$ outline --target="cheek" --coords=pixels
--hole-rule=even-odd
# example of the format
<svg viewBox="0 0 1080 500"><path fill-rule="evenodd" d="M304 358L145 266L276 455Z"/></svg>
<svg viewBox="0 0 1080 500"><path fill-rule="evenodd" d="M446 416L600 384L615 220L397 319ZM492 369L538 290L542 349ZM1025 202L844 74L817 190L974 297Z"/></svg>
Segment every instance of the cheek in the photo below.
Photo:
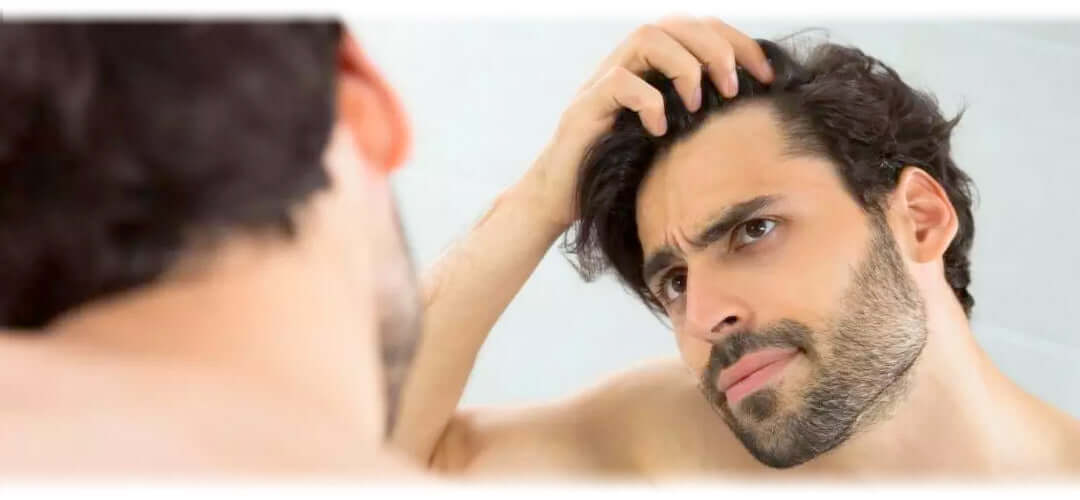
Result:
<svg viewBox="0 0 1080 500"><path fill-rule="evenodd" d="M815 327L827 322L839 307L850 283L852 273L859 264L862 248L860 241L856 236L833 227L811 227L803 226L792 230L787 239L759 276L763 280L758 280L757 297L765 301L774 312L762 320L766 323L780 319L793 319Z"/></svg>
<svg viewBox="0 0 1080 500"><path fill-rule="evenodd" d="M706 368L710 354L712 344L687 334L676 333L676 341L683 361L692 371L696 376L700 377L704 372Z"/></svg>

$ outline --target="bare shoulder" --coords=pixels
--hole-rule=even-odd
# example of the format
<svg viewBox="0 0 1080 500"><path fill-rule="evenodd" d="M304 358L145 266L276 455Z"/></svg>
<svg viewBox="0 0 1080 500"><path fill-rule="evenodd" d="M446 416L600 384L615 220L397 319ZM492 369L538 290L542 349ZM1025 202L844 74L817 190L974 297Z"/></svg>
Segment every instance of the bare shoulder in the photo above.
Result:
<svg viewBox="0 0 1080 500"><path fill-rule="evenodd" d="M0 411L9 411L41 398L41 395L55 389L55 371L51 369L57 365L55 358L47 349L42 349L34 339L21 332L14 332L0 329Z"/></svg>
<svg viewBox="0 0 1080 500"><path fill-rule="evenodd" d="M659 468L695 468L709 462L704 452L715 455L711 445L738 446L723 422L708 406L698 390L696 381L677 358L642 363L605 378L574 395L551 403L512 408L472 408L461 411L448 428L439 445L432 464L438 470L475 476L527 473L531 475L558 474L580 474L592 476L648 476L666 473Z"/></svg>
<svg viewBox="0 0 1080 500"><path fill-rule="evenodd" d="M608 385L627 390L633 391L654 389L660 387L670 389L678 387L682 390L692 391L696 389L697 381L679 358L663 358L641 362L611 376L603 381Z"/></svg>
<svg viewBox="0 0 1080 500"><path fill-rule="evenodd" d="M1064 469L1070 477L1074 477L1080 473L1080 420L1073 416L1063 411L1055 409L1060 423L1060 437L1054 441L1059 442L1058 452Z"/></svg>
<svg viewBox="0 0 1080 500"><path fill-rule="evenodd" d="M697 377L692 374L679 359L665 359L642 364L617 376L612 382L619 394L612 405L624 408L622 412L632 414L624 430L627 444L626 455L631 457L638 474L659 480L686 477L714 476L718 473L755 471L761 467L746 450L702 394Z"/></svg>

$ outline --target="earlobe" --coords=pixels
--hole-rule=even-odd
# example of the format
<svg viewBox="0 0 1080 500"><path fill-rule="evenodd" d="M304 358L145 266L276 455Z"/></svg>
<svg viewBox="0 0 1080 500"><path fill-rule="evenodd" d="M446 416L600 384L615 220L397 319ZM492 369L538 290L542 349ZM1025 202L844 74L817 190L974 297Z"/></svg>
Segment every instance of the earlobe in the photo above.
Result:
<svg viewBox="0 0 1080 500"><path fill-rule="evenodd" d="M411 135L404 110L396 96L351 36L344 34L341 41L337 101L339 119L345 122L351 132L356 146L371 164L388 173L404 163L411 145Z"/></svg>
<svg viewBox="0 0 1080 500"><path fill-rule="evenodd" d="M908 238L911 244L911 257L917 262L923 263L942 258L958 231L958 222L955 210L942 186L929 174L919 167L908 166L903 169L897 188L897 199L901 204L901 208L909 224L905 224L911 232Z"/></svg>

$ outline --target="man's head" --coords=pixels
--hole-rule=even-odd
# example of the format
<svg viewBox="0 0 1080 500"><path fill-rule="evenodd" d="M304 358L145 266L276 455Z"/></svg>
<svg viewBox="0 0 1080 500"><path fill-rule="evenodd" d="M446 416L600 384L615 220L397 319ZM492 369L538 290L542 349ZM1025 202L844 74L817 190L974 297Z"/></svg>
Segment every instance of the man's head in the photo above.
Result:
<svg viewBox="0 0 1080 500"><path fill-rule="evenodd" d="M725 101L709 81L703 81L703 105L697 113L688 113L669 80L655 73L645 78L663 93L669 132L656 138L628 110L618 117L612 130L594 144L581 168L577 196L580 219L571 245L587 278L613 267L625 285L654 310L670 317L683 358L701 379L703 391L743 443L762 462L777 467L795 466L840 444L853 433L884 414L903 393L906 375L926 343L926 290L945 291L958 311L970 312L968 256L973 234L969 179L949 157L949 136L957 120L945 120L931 98L910 88L887 66L855 49L823 44L800 63L774 43L761 42L777 77L766 87L741 72L739 96Z"/></svg>
<svg viewBox="0 0 1080 500"><path fill-rule="evenodd" d="M336 21L289 23L33 23L0 25L0 56L6 66L0 78L0 234L0 327L29 333L45 331L59 317L84 305L156 284L177 265L240 235L293 245L341 248L340 273L350 275L376 304L356 304L357 310L371 313L371 331L379 330L389 393L387 407L392 409L419 330L415 286L386 175L402 161L410 142L403 113L392 92ZM313 208L315 198L332 199ZM340 228L341 236L320 228Z"/></svg>

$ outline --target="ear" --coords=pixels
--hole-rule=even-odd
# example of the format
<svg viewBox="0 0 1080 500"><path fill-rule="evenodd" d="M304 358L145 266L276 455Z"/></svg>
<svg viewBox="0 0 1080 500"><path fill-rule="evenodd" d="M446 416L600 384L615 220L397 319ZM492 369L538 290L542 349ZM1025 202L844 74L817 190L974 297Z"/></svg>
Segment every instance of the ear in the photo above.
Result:
<svg viewBox="0 0 1080 500"><path fill-rule="evenodd" d="M942 258L958 231L958 222L955 210L942 186L929 174L920 168L908 165L901 172L900 179L892 197L892 209L899 222L898 226L903 234L899 235L898 242L912 260L923 263Z"/></svg>
<svg viewBox="0 0 1080 500"><path fill-rule="evenodd" d="M369 162L384 172L388 172L403 164L411 145L411 136L405 112L396 96L350 34L344 33L339 50L338 115L351 131L356 146Z"/></svg>

